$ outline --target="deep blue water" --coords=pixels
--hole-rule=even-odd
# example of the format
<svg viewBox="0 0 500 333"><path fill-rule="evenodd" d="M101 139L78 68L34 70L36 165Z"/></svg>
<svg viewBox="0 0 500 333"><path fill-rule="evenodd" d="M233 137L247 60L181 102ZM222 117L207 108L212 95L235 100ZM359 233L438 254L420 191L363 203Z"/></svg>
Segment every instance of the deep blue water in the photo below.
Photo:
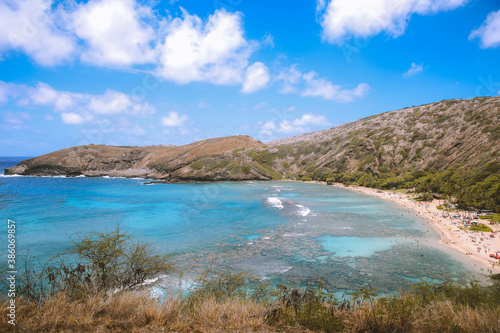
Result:
<svg viewBox="0 0 500 333"><path fill-rule="evenodd" d="M42 261L66 250L71 243L69 238L72 234L114 229L118 223L137 239L153 243L159 250L173 253L179 271L183 271L187 280L208 267L246 272L259 278L298 283L322 277L340 290L353 290L362 285L370 284L380 290L392 290L419 280L439 281L458 278L471 271L461 261L437 244L437 235L425 222L411 212L392 203L343 189L320 185L292 182L248 182L140 185L147 181L141 179L101 178L10 177L1 177L0 182L5 183L0 188L13 194L7 206L0 213L0 220L14 219L17 225L18 253L28 250ZM0 158L0 168L17 164L16 159Z"/></svg>

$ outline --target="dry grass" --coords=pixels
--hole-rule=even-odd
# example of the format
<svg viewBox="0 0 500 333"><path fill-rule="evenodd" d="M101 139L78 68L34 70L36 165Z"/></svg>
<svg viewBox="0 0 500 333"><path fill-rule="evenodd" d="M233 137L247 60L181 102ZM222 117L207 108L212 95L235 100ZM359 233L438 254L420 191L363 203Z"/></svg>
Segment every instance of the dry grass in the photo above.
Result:
<svg viewBox="0 0 500 333"><path fill-rule="evenodd" d="M402 318L395 318L394 313L381 313L382 311L376 303L374 311L379 313L376 316L377 323L374 322L373 311L367 303L363 304L359 307L353 310L341 311L336 315L343 319L344 328L346 332L475 332L473 333L483 332L500 333L500 307L492 308L480 308L474 309L467 306L455 306L449 301L443 301L441 302L431 303L426 309L418 311L413 311Z"/></svg>
<svg viewBox="0 0 500 333"><path fill-rule="evenodd" d="M107 296L90 297L80 302L71 302L62 294L51 297L41 305L18 299L16 303L16 328L18 332L184 332L251 331L266 331L270 330L264 322L264 316L266 309L260 305L246 300L226 300L219 303L210 298L197 302L194 306L188 307L179 297L170 299L163 303L148 297L147 293L137 293L129 292ZM1 311L2 321L0 325L0 331L7 332L12 330L11 325L7 323L6 310L7 303L3 303Z"/></svg>
<svg viewBox="0 0 500 333"><path fill-rule="evenodd" d="M288 321L278 319L272 323L266 323L266 315L271 307L245 299L229 299L218 301L211 297L201 298L189 303L179 297L175 297L163 302L149 298L146 293L127 292L108 296L89 297L83 301L70 302L62 293L52 297L41 305L18 299L16 311L16 332L23 332L247 332L310 332L308 330ZM335 317L341 319L345 332L500 332L500 307L474 309L467 306L457 306L448 301L443 301L432 303L425 307L412 309L408 314L401 313L395 314L387 311L375 300L374 303L364 302L352 309L335 311ZM0 331L6 332L14 331L6 319L6 302L1 307L1 316Z"/></svg>

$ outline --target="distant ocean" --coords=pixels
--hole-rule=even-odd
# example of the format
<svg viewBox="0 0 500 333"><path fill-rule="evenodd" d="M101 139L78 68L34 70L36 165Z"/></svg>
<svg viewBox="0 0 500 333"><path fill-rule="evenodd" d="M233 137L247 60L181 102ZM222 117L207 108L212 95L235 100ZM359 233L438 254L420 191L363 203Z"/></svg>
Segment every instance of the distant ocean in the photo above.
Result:
<svg viewBox="0 0 500 333"><path fill-rule="evenodd" d="M141 185L147 180L116 178L84 178L2 176L0 189L10 191L13 195L6 208L0 211L1 220L13 219L17 222L18 253L28 251L43 261L65 250L70 244L69 236L75 233L112 230L118 223L137 239L151 242L159 249L173 254L179 271L183 271L185 280L191 279L208 267L219 270L228 269L237 272L246 272L258 278L279 282L301 283L322 277L340 291L352 291L362 285L370 285L382 291L392 290L420 281L440 281L459 278L472 270L461 259L438 244L438 235L423 219L395 204L347 190L323 185L281 181ZM0 161L0 169L14 165L21 159L2 157Z"/></svg>

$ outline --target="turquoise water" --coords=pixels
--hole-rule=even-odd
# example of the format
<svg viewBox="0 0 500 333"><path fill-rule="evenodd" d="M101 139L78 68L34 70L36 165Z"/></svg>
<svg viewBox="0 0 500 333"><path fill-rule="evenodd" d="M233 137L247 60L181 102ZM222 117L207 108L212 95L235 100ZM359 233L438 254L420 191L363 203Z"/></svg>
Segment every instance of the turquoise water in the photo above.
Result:
<svg viewBox="0 0 500 333"><path fill-rule="evenodd" d="M3 188L14 194L7 207L0 212L0 220L13 219L17 223L18 252L27 251L43 260L62 252L70 245L69 236L75 233L112 230L118 223L137 239L153 243L159 250L173 253L177 267L188 280L209 267L219 270L228 269L275 282L289 282L298 284L321 277L340 290L354 290L361 285L369 284L381 290L393 290L421 280L436 281L459 278L471 270L437 245L437 235L427 224L411 212L392 203L343 189L320 185L291 182L236 182L224 183L140 185L146 182L141 179L26 177L2 177Z"/></svg>

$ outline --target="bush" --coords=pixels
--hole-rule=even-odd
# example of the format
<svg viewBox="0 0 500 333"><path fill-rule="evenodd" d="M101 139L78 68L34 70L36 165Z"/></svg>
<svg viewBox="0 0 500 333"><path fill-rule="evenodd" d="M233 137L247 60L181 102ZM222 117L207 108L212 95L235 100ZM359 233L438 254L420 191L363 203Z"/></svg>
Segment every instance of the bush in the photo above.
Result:
<svg viewBox="0 0 500 333"><path fill-rule="evenodd" d="M190 164L190 168L196 170L200 170L202 169L204 165L203 166L203 162L199 161L195 161L197 162L194 162Z"/></svg>
<svg viewBox="0 0 500 333"><path fill-rule="evenodd" d="M246 164L243 164L241 167L241 171L246 175L250 173L251 168L250 165Z"/></svg>
<svg viewBox="0 0 500 333"><path fill-rule="evenodd" d="M226 272L214 275L210 272L206 272L197 279L194 287L189 296L190 301L192 302L197 299L212 298L219 302L227 299L236 298L246 298L246 293L245 286L247 281L244 274L234 274L227 270Z"/></svg>
<svg viewBox="0 0 500 333"><path fill-rule="evenodd" d="M482 215L478 217L481 219L491 220L493 222L500 222L500 214L493 214L491 215Z"/></svg>
<svg viewBox="0 0 500 333"><path fill-rule="evenodd" d="M492 229L489 227L483 224L480 224L476 226L470 226L469 230L473 231L488 232L492 232Z"/></svg>
<svg viewBox="0 0 500 333"><path fill-rule="evenodd" d="M77 234L75 239L71 239L73 245L67 252L44 264L40 264L41 269L35 270L30 255L26 256L24 262L24 270L18 275L19 285L18 291L20 296L24 296L33 302L42 302L46 297L62 292L72 299L81 299L87 296L115 290L135 289L147 280L172 271L173 267L169 255L156 253L151 244L143 242L130 242L131 237L118 227L114 231L101 233L93 232L81 236ZM68 264L60 257L67 255ZM59 262L53 263L51 262L58 257Z"/></svg>

